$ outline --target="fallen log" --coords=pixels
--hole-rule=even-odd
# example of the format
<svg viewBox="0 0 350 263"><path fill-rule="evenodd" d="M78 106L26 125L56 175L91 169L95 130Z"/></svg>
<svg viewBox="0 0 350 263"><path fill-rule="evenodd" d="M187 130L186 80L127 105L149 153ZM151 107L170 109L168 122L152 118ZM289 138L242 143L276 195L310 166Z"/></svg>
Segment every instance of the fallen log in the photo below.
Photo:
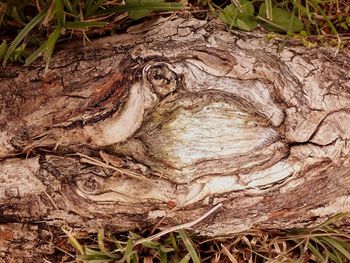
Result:
<svg viewBox="0 0 350 263"><path fill-rule="evenodd" d="M253 228L268 229L281 229L312 226L320 223L336 213L350 211L350 144L350 56L345 50L336 56L327 48L308 49L292 41L280 52L279 40L267 41L263 33L227 32L219 22L171 17L149 22L130 28L126 34L98 39L85 48L78 43L70 44L54 56L48 72L44 72L45 65L39 61L28 67L9 65L0 72L0 252L6 263L16 259L20 250L22 259L53 253L47 246L48 230L68 226L77 231L95 232L104 227L118 232L154 224L165 216L162 226L168 227L195 220L217 204L222 203L222 208L191 228L201 235L217 236L235 233Z"/></svg>

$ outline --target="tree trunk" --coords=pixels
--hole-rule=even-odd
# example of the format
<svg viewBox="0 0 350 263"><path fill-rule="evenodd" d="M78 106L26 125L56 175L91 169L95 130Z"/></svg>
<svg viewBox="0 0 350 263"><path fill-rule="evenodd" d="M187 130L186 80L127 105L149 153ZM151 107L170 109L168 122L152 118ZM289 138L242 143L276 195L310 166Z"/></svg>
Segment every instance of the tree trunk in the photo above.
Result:
<svg viewBox="0 0 350 263"><path fill-rule="evenodd" d="M268 41L262 33L228 33L215 19L209 22L192 18L186 19L171 17L130 28L127 34L100 39L85 48L76 43L61 51L53 59L49 71L45 73L43 63L37 63L29 67L8 66L0 72L0 253L6 262L17 261L18 253L23 261L33 255L41 256L52 253L52 247L48 246L51 230L69 226L75 230L93 232L103 227L120 231L153 225L165 216L162 226L170 226L195 220L217 204L222 203L223 207L192 228L198 233L205 235L224 235L254 228L280 229L311 226L320 223L335 213L350 211L350 55L344 51L336 56L326 48L308 49L292 41L279 53L280 40Z"/></svg>

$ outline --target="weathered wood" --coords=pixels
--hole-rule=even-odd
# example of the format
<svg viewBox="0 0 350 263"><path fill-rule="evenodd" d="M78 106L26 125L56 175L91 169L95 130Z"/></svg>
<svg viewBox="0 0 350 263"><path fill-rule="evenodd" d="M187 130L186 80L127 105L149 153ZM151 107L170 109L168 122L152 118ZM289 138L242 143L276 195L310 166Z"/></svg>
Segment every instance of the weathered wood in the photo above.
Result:
<svg viewBox="0 0 350 263"><path fill-rule="evenodd" d="M223 203L223 208L193 229L203 235L224 235L253 228L278 228L305 227L319 223L335 213L350 211L350 145L350 56L344 51L336 57L327 49L308 49L292 42L280 52L278 40L268 42L261 33L227 33L217 22L172 17L132 28L125 34L98 40L88 47L72 46L57 53L48 72L44 74L44 65L38 62L29 68L10 66L0 72L0 210L1 216L0 227L22 223L28 228L39 222L47 227L69 226L81 231L94 231L107 226L117 230L124 230L156 223L164 215L164 227L193 220L218 203ZM7 249L4 242L0 244L0 253L13 255L13 250Z"/></svg>

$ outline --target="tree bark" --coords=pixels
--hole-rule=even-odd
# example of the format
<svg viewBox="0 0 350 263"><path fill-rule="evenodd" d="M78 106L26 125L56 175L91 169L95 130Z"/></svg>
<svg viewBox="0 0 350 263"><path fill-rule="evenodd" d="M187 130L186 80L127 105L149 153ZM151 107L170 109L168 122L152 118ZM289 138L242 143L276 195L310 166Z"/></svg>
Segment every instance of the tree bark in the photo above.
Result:
<svg viewBox="0 0 350 263"><path fill-rule="evenodd" d="M216 204L222 203L223 207L193 228L198 234L216 236L235 233L253 228L278 229L314 226L337 212L350 212L350 62L350 55L345 50L335 56L329 48L308 49L291 40L280 52L280 40L267 41L263 33L226 32L224 27L215 20L208 21L172 17L149 22L129 29L126 34L99 39L85 48L75 42L55 54L48 72L44 73L44 64L39 62L29 67L8 66L0 72L0 252L6 263L18 260L18 251L23 262L34 254L40 257L53 252L52 247L48 246L49 232L64 226L77 231L95 232L102 227L120 231L153 225L165 216L162 226L170 226L191 221L199 217Z"/></svg>

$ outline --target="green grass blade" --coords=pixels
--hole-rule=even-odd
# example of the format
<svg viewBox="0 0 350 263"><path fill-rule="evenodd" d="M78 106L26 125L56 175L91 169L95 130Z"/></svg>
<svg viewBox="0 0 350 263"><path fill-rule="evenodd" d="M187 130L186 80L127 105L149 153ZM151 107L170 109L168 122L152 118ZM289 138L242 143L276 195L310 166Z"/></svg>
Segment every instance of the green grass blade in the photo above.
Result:
<svg viewBox="0 0 350 263"><path fill-rule="evenodd" d="M189 253L187 254L183 257L179 263L188 263L190 261L191 257Z"/></svg>
<svg viewBox="0 0 350 263"><path fill-rule="evenodd" d="M159 246L159 250L165 253L169 253L174 251L174 249L170 247L168 247L163 244Z"/></svg>
<svg viewBox="0 0 350 263"><path fill-rule="evenodd" d="M98 233L98 245L100 250L104 253L108 255L110 254L110 253L105 246L104 241L104 229L101 229Z"/></svg>
<svg viewBox="0 0 350 263"><path fill-rule="evenodd" d="M160 263L167 263L168 261L167 253L164 252L160 249L158 249Z"/></svg>
<svg viewBox="0 0 350 263"><path fill-rule="evenodd" d="M160 243L152 241L145 241L147 242L143 242L142 244L144 247L151 248L159 248L160 244Z"/></svg>
<svg viewBox="0 0 350 263"><path fill-rule="evenodd" d="M95 0L85 0L84 3L84 14L86 17L86 12L89 11L89 10L91 7L94 1Z"/></svg>
<svg viewBox="0 0 350 263"><path fill-rule="evenodd" d="M0 29L3 25L5 14L5 12L1 12L0 10Z"/></svg>
<svg viewBox="0 0 350 263"><path fill-rule="evenodd" d="M61 34L61 30L62 28L63 27L59 26L55 28L55 29L50 35L47 41L45 53L45 57L46 63L45 71L49 70L48 69L49 63L51 59L52 54L56 43Z"/></svg>
<svg viewBox="0 0 350 263"><path fill-rule="evenodd" d="M92 15L94 15L95 11L103 4L104 0L99 0L95 1L91 1L92 5L89 6L86 10L86 17L88 17Z"/></svg>
<svg viewBox="0 0 350 263"><path fill-rule="evenodd" d="M319 11L322 16L325 20L328 25L331 29L334 34L337 35L338 35L338 33L336 29L331 21L323 9L319 6L317 1L312 0L309 2L315 10Z"/></svg>
<svg viewBox="0 0 350 263"><path fill-rule="evenodd" d="M330 218L326 221L320 225L320 227L327 226L332 224L349 215L350 213L339 213L335 215Z"/></svg>
<svg viewBox="0 0 350 263"><path fill-rule="evenodd" d="M45 16L46 12L46 10L43 10L34 17L20 32L17 36L12 42L7 51L3 61L3 66L5 66L6 65L8 60L12 54L18 46L29 33L30 31L42 21Z"/></svg>
<svg viewBox="0 0 350 263"><path fill-rule="evenodd" d="M131 263L139 263L139 258L137 254L138 253L133 253L131 257Z"/></svg>
<svg viewBox="0 0 350 263"><path fill-rule="evenodd" d="M83 248L76 238L75 239L74 235L69 233L69 231L68 231L63 228L62 227L63 232L68 236L68 243L70 243L81 255L85 255L84 249Z"/></svg>
<svg viewBox="0 0 350 263"><path fill-rule="evenodd" d="M75 6L73 2L72 4L72 1L67 0L63 0L64 6L66 7L66 11L67 9L72 15L79 16L79 13L77 12L76 5Z"/></svg>
<svg viewBox="0 0 350 263"><path fill-rule="evenodd" d="M349 260L350 260L350 252L345 248L344 247L341 241L335 239L330 237L320 237L320 239L321 239L325 242L330 246L333 248L337 249L341 254Z"/></svg>
<svg viewBox="0 0 350 263"><path fill-rule="evenodd" d="M272 11L272 1L270 0L265 0L266 10L266 15L267 19L272 21L273 20Z"/></svg>
<svg viewBox="0 0 350 263"><path fill-rule="evenodd" d="M310 0L310 4L314 9L319 11L322 16L325 20L328 25L331 29L331 30L336 37L337 37L338 41L336 53L338 53L339 50L341 46L341 40L339 36L339 34L337 30L330 19L329 18L324 10L319 6L318 1L312 0Z"/></svg>
<svg viewBox="0 0 350 263"><path fill-rule="evenodd" d="M128 10L126 11L135 10L142 10L151 9L154 11L169 11L178 10L182 8L184 6L180 3L172 2L165 2L149 1L151 2L146 2L141 4L135 3L126 4L125 6Z"/></svg>
<svg viewBox="0 0 350 263"><path fill-rule="evenodd" d="M109 23L105 22L97 22L79 21L75 21L73 22L66 22L64 25L65 28L76 29L86 29L88 27L103 27L107 25Z"/></svg>
<svg viewBox="0 0 350 263"><path fill-rule="evenodd" d="M30 55L25 61L25 66L29 66L32 63L40 56L45 52L46 46L47 45L47 41L43 44Z"/></svg>
<svg viewBox="0 0 350 263"><path fill-rule="evenodd" d="M317 247L316 248L313 244L309 243L308 242L307 246L310 251L318 258L321 263L326 263L327 261L326 257L324 257Z"/></svg>
<svg viewBox="0 0 350 263"><path fill-rule="evenodd" d="M330 256L331 252L330 252L328 247L327 249L327 244L326 244L321 240L317 237L312 237L309 239L319 246L324 250L323 253L324 254L326 258L325 260L327 263Z"/></svg>
<svg viewBox="0 0 350 263"><path fill-rule="evenodd" d="M178 250L178 246L175 238L174 233L170 233L169 236L169 240L171 245L176 252Z"/></svg>
<svg viewBox="0 0 350 263"><path fill-rule="evenodd" d="M107 255L103 252L89 248L88 246L84 246L84 249L86 256L94 256L98 257L103 256L101 257L109 258L108 255Z"/></svg>
<svg viewBox="0 0 350 263"><path fill-rule="evenodd" d="M22 19L18 12L17 8L15 7L13 7L12 12L12 16L17 22L23 26L27 25L26 24Z"/></svg>
<svg viewBox="0 0 350 263"><path fill-rule="evenodd" d="M192 259L193 263L200 263L200 260L198 255L190 240L186 234L187 233L183 230L179 230L178 233L179 231L180 236Z"/></svg>
<svg viewBox="0 0 350 263"><path fill-rule="evenodd" d="M80 244L74 236L69 236L69 241L68 241L75 249L79 251L81 255L84 255L85 254L84 251L83 247Z"/></svg>
<svg viewBox="0 0 350 263"><path fill-rule="evenodd" d="M133 12L137 11L147 13L145 12L160 11L168 11L179 10L183 8L183 6L181 3L171 2L161 2L154 0L155 1L143 2L142 4L138 3L128 3L124 5L120 5L109 9L97 12L96 11L96 15L105 15L113 13Z"/></svg>
<svg viewBox="0 0 350 263"><path fill-rule="evenodd" d="M177 3L170 3L154 1L155 2L151 1L150 2L136 3L130 3L126 5L129 18L137 20L146 16L150 13L156 11L171 11L182 8L182 5Z"/></svg>
<svg viewBox="0 0 350 263"><path fill-rule="evenodd" d="M265 18L258 15L257 17L256 15L256 18L264 22L266 22L266 23L271 25L283 31L285 31L285 29L277 24L270 21L266 19Z"/></svg>
<svg viewBox="0 0 350 263"><path fill-rule="evenodd" d="M341 256L340 253L341 252L337 252L339 251L333 249L329 256L331 262L334 263L344 263L344 261ZM347 262L349 262L348 260Z"/></svg>
<svg viewBox="0 0 350 263"><path fill-rule="evenodd" d="M130 263L132 258L132 256L134 253L133 248L132 239L128 239L127 244L125 248L124 256L123 257L120 261L121 262L125 262Z"/></svg>
<svg viewBox="0 0 350 263"><path fill-rule="evenodd" d="M7 49L7 44L6 40L3 40L2 44L0 46L0 58L1 60L4 56Z"/></svg>
<svg viewBox="0 0 350 263"><path fill-rule="evenodd" d="M118 259L118 257L111 257L107 255L102 252L95 250L92 249L86 246L85 245L85 249L86 255L80 255L76 258L84 261L87 262L99 263L97 262L111 262L111 260L116 259Z"/></svg>
<svg viewBox="0 0 350 263"><path fill-rule="evenodd" d="M58 22L58 26L59 24L60 26L64 24L64 4L62 0L55 0L56 16Z"/></svg>
<svg viewBox="0 0 350 263"><path fill-rule="evenodd" d="M121 241L115 240L114 239L114 243L117 249L121 251L124 249L121 243L119 242Z"/></svg>

